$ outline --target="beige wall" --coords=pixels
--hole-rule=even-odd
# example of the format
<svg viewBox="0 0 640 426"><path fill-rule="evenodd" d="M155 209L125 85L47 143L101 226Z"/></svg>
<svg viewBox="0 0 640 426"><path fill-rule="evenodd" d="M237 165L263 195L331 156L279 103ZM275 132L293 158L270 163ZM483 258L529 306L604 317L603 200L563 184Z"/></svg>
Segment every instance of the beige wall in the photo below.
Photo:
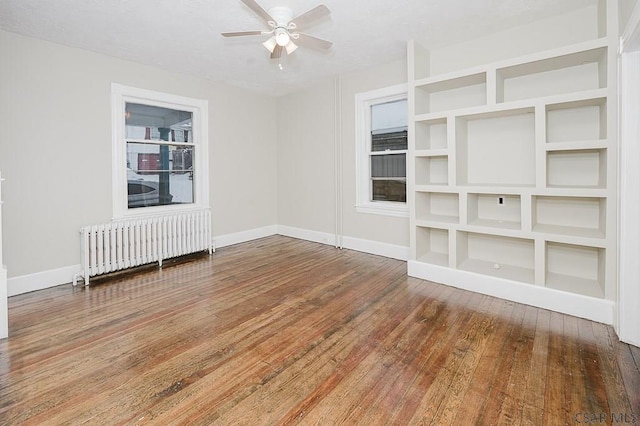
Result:
<svg viewBox="0 0 640 426"><path fill-rule="evenodd" d="M209 100L211 198L214 235L224 235L278 224L328 234L334 234L336 213L335 164L335 81L331 79L319 82L300 92L277 98L262 96L229 86L0 31L0 51L4 53L0 65L0 169L6 179L3 189L5 262L12 277L79 264L78 230L82 225L108 221L111 217L111 147L110 86L111 82ZM399 246L409 246L408 218L356 213L355 208L355 94L407 82L406 60L400 61L341 76L341 108L342 204L343 234L348 237ZM436 50L431 53L432 74L480 64L593 38L597 32L595 6L486 37Z"/></svg>
<svg viewBox="0 0 640 426"><path fill-rule="evenodd" d="M637 6L639 0L620 0L619 5L619 20L620 18L619 25L621 35L624 31L634 10Z"/></svg>
<svg viewBox="0 0 640 426"><path fill-rule="evenodd" d="M335 226L335 203L334 120L334 91L333 80L322 82L304 91L277 98L278 178L278 224L319 232L333 233Z"/></svg>
<svg viewBox="0 0 640 426"><path fill-rule="evenodd" d="M485 64L493 62L594 39L598 37L597 19L597 6L594 5L511 29L457 44L436 49L430 52L431 64L431 76L451 71Z"/></svg>
<svg viewBox="0 0 640 426"><path fill-rule="evenodd" d="M112 82L185 96L209 100L210 197L213 210L213 227L215 236L275 224L277 220L275 102L273 98L250 93L246 91L105 56L0 31L0 127L2 131L0 142L0 169L6 179L3 186L4 261L11 277L71 266L79 263L79 228L83 225L109 221L112 215L111 194L111 119L110 94Z"/></svg>
<svg viewBox="0 0 640 426"><path fill-rule="evenodd" d="M407 73L406 60L401 60L367 70L351 73L341 77L342 97L342 140L343 146L342 153L343 175L343 213L344 235L367 240L409 247L409 222L408 217L396 217L373 214L358 213L355 209L356 201L356 186L355 107L355 94L401 84L407 82Z"/></svg>
<svg viewBox="0 0 640 426"><path fill-rule="evenodd" d="M335 232L336 217L335 158L336 98L335 79L320 82L306 90L278 98L278 224L331 234ZM403 218L357 213L355 209L356 200L355 187L355 94L406 82L406 61L402 60L367 70L341 76L341 98L342 179L343 201L342 206L343 230L344 236L390 244L408 246L408 218Z"/></svg>

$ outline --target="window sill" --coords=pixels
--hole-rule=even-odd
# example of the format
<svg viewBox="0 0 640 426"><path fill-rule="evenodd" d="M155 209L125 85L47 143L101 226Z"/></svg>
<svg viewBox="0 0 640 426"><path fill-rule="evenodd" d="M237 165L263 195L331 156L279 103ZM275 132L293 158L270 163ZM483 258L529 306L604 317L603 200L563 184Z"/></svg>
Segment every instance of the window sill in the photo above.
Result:
<svg viewBox="0 0 640 426"><path fill-rule="evenodd" d="M192 203L187 203L183 204L179 204L155 206L151 206L136 208L128 208L124 211L114 215L111 221L118 221L130 219L142 219L152 217L185 212L196 211L209 208L210 206Z"/></svg>
<svg viewBox="0 0 640 426"><path fill-rule="evenodd" d="M380 202L376 203L359 204L355 206L356 212L361 213L370 214L374 214L397 217L409 217L409 209L407 205L403 203L397 203Z"/></svg>

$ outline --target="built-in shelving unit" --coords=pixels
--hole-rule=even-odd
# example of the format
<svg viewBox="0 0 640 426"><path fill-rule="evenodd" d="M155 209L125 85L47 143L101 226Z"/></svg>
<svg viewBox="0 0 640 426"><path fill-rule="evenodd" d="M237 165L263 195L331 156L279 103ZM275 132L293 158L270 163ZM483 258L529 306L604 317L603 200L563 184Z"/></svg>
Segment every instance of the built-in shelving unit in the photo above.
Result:
<svg viewBox="0 0 640 426"><path fill-rule="evenodd" d="M615 36L602 33L616 27L617 5L613 0L598 7L605 20L597 39L442 75L429 76L428 53L416 43L409 42L409 150L410 172L408 192L411 215L411 244L410 275L609 323L613 322L613 302L616 296L616 170L617 166L616 121L617 112Z"/></svg>

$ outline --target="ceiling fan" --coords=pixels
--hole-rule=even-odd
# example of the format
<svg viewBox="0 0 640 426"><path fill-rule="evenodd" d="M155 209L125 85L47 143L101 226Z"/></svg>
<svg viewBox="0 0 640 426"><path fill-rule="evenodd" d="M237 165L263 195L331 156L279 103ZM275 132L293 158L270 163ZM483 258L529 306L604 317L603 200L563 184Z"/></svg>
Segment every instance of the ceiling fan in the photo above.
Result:
<svg viewBox="0 0 640 426"><path fill-rule="evenodd" d="M247 6L257 15L264 20L270 29L267 31L256 31L224 32L221 36L228 37L232 37L258 35L272 35L263 45L266 49L270 51L272 59L280 59L283 49L288 55L297 49L298 45L320 49L328 49L332 46L332 42L302 33L296 31L300 28L314 21L329 15L330 11L325 5L321 4L302 14L294 18L291 8L285 7L274 7L267 12L254 0L240 0Z"/></svg>

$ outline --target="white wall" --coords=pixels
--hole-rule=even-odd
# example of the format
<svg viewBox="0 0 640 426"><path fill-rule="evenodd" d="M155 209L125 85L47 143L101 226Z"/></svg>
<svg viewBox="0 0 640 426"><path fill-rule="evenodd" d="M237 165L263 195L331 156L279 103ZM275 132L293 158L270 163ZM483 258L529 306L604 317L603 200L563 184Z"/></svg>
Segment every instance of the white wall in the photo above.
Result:
<svg viewBox="0 0 640 426"><path fill-rule="evenodd" d="M320 83L304 91L277 98L278 168L278 224L291 227L332 234L335 227L335 203L334 180L335 173L334 154L334 91L333 80Z"/></svg>
<svg viewBox="0 0 640 426"><path fill-rule="evenodd" d="M309 230L334 235L336 223L336 189L335 184L336 166L335 161L336 97L335 80L325 80L306 90L278 98L278 223L283 226ZM343 200L341 204L344 236L348 238L344 246L364 248L354 243L354 239L363 242L370 242L408 247L408 218L403 218L357 213L355 209L356 200L355 187L355 107L354 98L356 93L402 83L407 81L406 60L341 76L341 95L340 100L342 153L342 186Z"/></svg>
<svg viewBox="0 0 640 426"><path fill-rule="evenodd" d="M110 86L111 82L209 100L210 117L210 169L214 235L221 236L278 225L332 235L336 226L335 149L335 89L333 79L320 82L304 91L275 99L216 83L0 31L0 51L4 52L0 66L0 168L5 176L5 258L10 278L77 265L79 261L78 229L81 225L108 221L111 217L111 143ZM348 238L398 247L409 246L408 219L355 212L355 94L407 82L406 60L400 61L341 76L341 118L342 194L341 213L344 235ZM594 6L487 37L436 50L431 53L432 74L470 66L586 40L594 36L596 11Z"/></svg>
<svg viewBox="0 0 640 426"><path fill-rule="evenodd" d="M275 225L277 221L275 99L224 85L105 56L0 31L0 130L0 169L6 179L3 186L4 210L4 258L10 278L79 265L79 228L83 225L110 221L112 215L111 196L111 129L110 86L112 82L185 96L209 100L210 199L213 211L213 230L216 235Z"/></svg>
<svg viewBox="0 0 640 426"><path fill-rule="evenodd" d="M348 74L341 77L342 97L342 133L343 195L343 212L344 234L351 237L388 244L409 247L409 218L387 216L375 214L358 213L355 209L356 201L356 156L355 139L356 135L355 122L355 94L396 85L407 82L407 68L406 59L369 69Z"/></svg>
<svg viewBox="0 0 640 426"><path fill-rule="evenodd" d="M636 5L638 4L638 0L619 0L619 27L621 34L627 25Z"/></svg>
<svg viewBox="0 0 640 426"><path fill-rule="evenodd" d="M515 57L593 39L598 37L597 16L597 6L594 5L511 29L450 46L432 50L430 54L431 64L431 75L435 75Z"/></svg>

